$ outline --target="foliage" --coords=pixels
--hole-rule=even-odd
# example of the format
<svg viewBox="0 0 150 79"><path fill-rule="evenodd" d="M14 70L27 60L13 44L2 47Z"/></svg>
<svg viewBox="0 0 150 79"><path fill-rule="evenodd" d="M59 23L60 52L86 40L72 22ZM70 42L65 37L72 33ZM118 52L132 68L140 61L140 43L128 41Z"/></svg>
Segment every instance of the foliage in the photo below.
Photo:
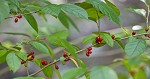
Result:
<svg viewBox="0 0 150 79"><path fill-rule="evenodd" d="M134 32L131 33L127 32L121 24L119 17L120 11L114 4L107 0L102 1L98 0L87 0L81 3L70 4L68 3L59 5L50 3L48 0L35 0L36 3L28 1L24 2L20 0L0 0L0 23L4 22L5 19L15 18L15 23L24 16L24 17L30 25L32 29L37 34L33 35L22 33L0 32L0 34L20 35L29 37L30 38L20 42L19 41L13 46L7 47L2 41L0 44L0 64L7 62L8 66L14 73L18 71L23 64L27 70L29 62L30 61L35 64L41 69L37 71L24 77L18 77L12 79L46 79L43 77L35 77L36 74L43 72L46 78L49 79L53 78L53 72L56 72L59 78L60 79L78 79L84 77L87 79L143 79L147 79L150 77L149 72L150 68L149 55L145 52L147 47L148 47L147 43L149 39L149 32L148 34L149 27L149 4L150 4L149 0L141 0L139 1L144 2L148 10L140 9L136 9L130 8L126 10L134 12L143 16L146 20L146 24L145 33L137 34ZM125 52L123 57L116 62L113 63L109 66L96 66L90 69L86 65L78 56L78 52L79 53L86 51L86 56L90 56L92 53L92 47L96 47L98 48L107 45L113 48L117 43L123 50ZM82 41L83 44L93 44L85 48L82 49L76 45L75 45L68 41L68 36L72 34L70 34L70 26L74 27L79 33L81 31L70 17L74 17L78 18L92 21L96 23L99 30L89 35L84 37ZM48 35L46 34L42 35L40 27L33 13L37 13L40 17L41 15L46 21L46 15L50 15L54 17L61 22L66 30L58 31L54 33ZM127 34L123 37L120 36L118 37L108 32L102 32L100 29L100 21L105 15L112 21L116 24L119 25L123 32ZM40 58L36 58L34 52L27 52L23 51L23 46L27 45L30 48L34 48L41 53L50 56L49 58L54 61L49 62ZM56 62L62 62L64 66L64 64L69 60L73 62L77 67L77 68L68 69L63 75L59 71L59 67ZM63 56L58 59L55 58L55 53L53 47L62 47L64 52ZM125 69L128 74L124 74L117 71L112 67L119 62ZM127 41L124 43L121 41L123 40Z"/></svg>

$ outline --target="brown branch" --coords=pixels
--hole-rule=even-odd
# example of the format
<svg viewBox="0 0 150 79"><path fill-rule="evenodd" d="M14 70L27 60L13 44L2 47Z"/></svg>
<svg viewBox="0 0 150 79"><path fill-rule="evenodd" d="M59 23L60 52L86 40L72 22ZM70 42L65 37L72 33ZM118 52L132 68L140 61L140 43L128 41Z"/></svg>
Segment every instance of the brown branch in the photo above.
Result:
<svg viewBox="0 0 150 79"><path fill-rule="evenodd" d="M41 71L49 66L50 66L60 61L59 59L55 61L51 63L50 63L39 70L34 73L28 76L33 76L41 72ZM81 52L86 51L86 50L88 47L87 48L82 49L74 53L76 53L77 54ZM150 34L148 33L143 33L141 34L137 34L133 36L140 36ZM131 36L129 36L121 38L121 40L124 40L129 38ZM90 46L89 47L93 47L98 44L95 44Z"/></svg>
<svg viewBox="0 0 150 79"><path fill-rule="evenodd" d="M50 66L60 61L59 59L55 61L48 64L36 72L28 76L33 76L41 72L41 71L49 66Z"/></svg>

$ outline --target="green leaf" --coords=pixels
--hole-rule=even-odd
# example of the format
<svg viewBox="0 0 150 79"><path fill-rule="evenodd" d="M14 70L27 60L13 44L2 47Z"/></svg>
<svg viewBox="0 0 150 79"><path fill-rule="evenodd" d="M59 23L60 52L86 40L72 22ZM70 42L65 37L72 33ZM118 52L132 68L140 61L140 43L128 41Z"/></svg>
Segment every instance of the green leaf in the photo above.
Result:
<svg viewBox="0 0 150 79"><path fill-rule="evenodd" d="M31 42L30 44L37 49L43 53L47 53L48 55L49 51L48 48L40 42L34 41L35 42Z"/></svg>
<svg viewBox="0 0 150 79"><path fill-rule="evenodd" d="M52 68L53 67L50 66L46 67L46 68L42 70L45 76L51 78L52 78L53 72ZM45 67L41 64L41 60L39 59L34 59L34 62L41 68Z"/></svg>
<svg viewBox="0 0 150 79"><path fill-rule="evenodd" d="M76 51L77 50L73 48L73 47L68 41L64 40L59 40L62 46L67 49L69 53L70 53L75 57L77 58Z"/></svg>
<svg viewBox="0 0 150 79"><path fill-rule="evenodd" d="M84 19L88 19L88 15L86 11L82 8L78 6L71 4L63 4L61 5L62 9L63 10L71 15L73 15L77 17L83 18Z"/></svg>
<svg viewBox="0 0 150 79"><path fill-rule="evenodd" d="M46 78L38 77L34 78L36 77L18 77L16 78L12 78L15 79L44 79Z"/></svg>
<svg viewBox="0 0 150 79"><path fill-rule="evenodd" d="M5 62L6 61L6 57L8 53L6 50L0 50L0 64Z"/></svg>
<svg viewBox="0 0 150 79"><path fill-rule="evenodd" d="M30 10L37 11L41 10L41 6L39 5L27 5L25 8L25 10L29 10L30 12Z"/></svg>
<svg viewBox="0 0 150 79"><path fill-rule="evenodd" d="M0 50L0 58L6 54L7 52L7 50Z"/></svg>
<svg viewBox="0 0 150 79"><path fill-rule="evenodd" d="M44 42L41 43L46 46L49 52L50 57L53 58L54 57L54 53L53 49Z"/></svg>
<svg viewBox="0 0 150 79"><path fill-rule="evenodd" d="M120 38L115 38L115 40L122 49L124 50L125 47L123 43L122 43Z"/></svg>
<svg viewBox="0 0 150 79"><path fill-rule="evenodd" d="M50 14L57 17L61 11L61 7L58 5L54 4L50 4L41 8L42 11L48 14Z"/></svg>
<svg viewBox="0 0 150 79"><path fill-rule="evenodd" d="M139 69L139 71L135 73L134 77L132 78L137 79L148 79L146 73L143 68L141 69Z"/></svg>
<svg viewBox="0 0 150 79"><path fill-rule="evenodd" d="M60 41L59 43L58 39L67 39L67 38L69 35L69 31L67 30L63 31L60 31L55 33L51 35L46 38L49 42L51 45L57 46L61 46Z"/></svg>
<svg viewBox="0 0 150 79"><path fill-rule="evenodd" d="M38 26L36 21L33 15L31 14L26 14L28 15L24 15L24 16L33 29L38 33Z"/></svg>
<svg viewBox="0 0 150 79"><path fill-rule="evenodd" d="M106 4L110 6L116 13L118 15L120 15L120 10L113 4L109 1L107 0L105 0Z"/></svg>
<svg viewBox="0 0 150 79"><path fill-rule="evenodd" d="M143 54L146 49L147 45L145 40L141 39L135 39L137 40L132 40L134 41L128 42L125 46L125 53L127 54L128 58L133 58L138 56L142 54L142 52Z"/></svg>
<svg viewBox="0 0 150 79"><path fill-rule="evenodd" d="M97 66L99 67L95 67L91 70L90 74L90 78L93 79L118 79L117 74L115 73L116 72L111 69L111 68L104 66Z"/></svg>
<svg viewBox="0 0 150 79"><path fill-rule="evenodd" d="M81 76L82 75L86 72L86 70L81 68L73 68L69 70L63 74L62 78L65 79L77 79L75 78L79 79L77 77ZM92 79L92 78L91 77L91 79Z"/></svg>
<svg viewBox="0 0 150 79"><path fill-rule="evenodd" d="M105 42L110 46L113 47L114 44L113 39L112 39L110 34L109 33L101 32L100 34L100 38L101 36Z"/></svg>
<svg viewBox="0 0 150 79"><path fill-rule="evenodd" d="M69 16L67 16L64 12L60 12L59 16L58 17L58 18L63 25L68 29L69 29L69 24L70 24L78 31L79 31L78 27L76 25Z"/></svg>
<svg viewBox="0 0 150 79"><path fill-rule="evenodd" d="M27 60L27 54L23 52L17 52L16 54L17 56L25 61Z"/></svg>
<svg viewBox="0 0 150 79"><path fill-rule="evenodd" d="M84 2L80 3L76 3L75 5L79 6L86 10L86 11L88 14L88 19L95 21L96 21L104 16L104 14L103 14L95 8L92 6L94 5Z"/></svg>
<svg viewBox="0 0 150 79"><path fill-rule="evenodd" d="M132 11L130 12L134 12L145 17L146 19L146 11L143 9L137 9L129 8L126 10Z"/></svg>
<svg viewBox="0 0 150 79"><path fill-rule="evenodd" d="M2 0L0 0L0 23L7 17L9 16L9 7L6 1Z"/></svg>
<svg viewBox="0 0 150 79"><path fill-rule="evenodd" d="M95 40L96 36L92 35L87 35L89 36L84 37L82 41L83 44L87 44L93 42Z"/></svg>
<svg viewBox="0 0 150 79"><path fill-rule="evenodd" d="M19 8L20 4L18 0L10 0L13 4Z"/></svg>
<svg viewBox="0 0 150 79"><path fill-rule="evenodd" d="M93 6L104 14L110 18L108 19L110 19L115 22L115 23L120 24L120 20L119 17L113 9L109 6L103 2L98 0L86 0L87 2L92 4Z"/></svg>
<svg viewBox="0 0 150 79"><path fill-rule="evenodd" d="M16 54L12 52L10 53L6 56L6 61L9 67L14 73L19 69L21 65L21 63L20 59L15 55Z"/></svg>

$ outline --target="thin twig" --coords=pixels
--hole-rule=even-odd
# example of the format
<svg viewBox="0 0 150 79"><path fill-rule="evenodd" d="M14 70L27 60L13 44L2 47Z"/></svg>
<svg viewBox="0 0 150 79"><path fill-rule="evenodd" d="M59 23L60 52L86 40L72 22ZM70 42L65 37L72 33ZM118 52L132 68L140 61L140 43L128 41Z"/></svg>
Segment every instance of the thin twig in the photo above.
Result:
<svg viewBox="0 0 150 79"><path fill-rule="evenodd" d="M21 14L22 15L26 15L35 13L39 12L39 10L37 11L32 12ZM16 15L12 16L5 18L6 19L17 17L19 15Z"/></svg>
<svg viewBox="0 0 150 79"><path fill-rule="evenodd" d="M147 28L149 25L149 11L150 13L149 8L150 8L149 5L146 4L147 8L147 14L146 19L146 23L147 27L146 25Z"/></svg>
<svg viewBox="0 0 150 79"><path fill-rule="evenodd" d="M33 76L41 72L41 71L49 66L50 66L60 61L59 59L55 61L51 63L50 63L39 70L34 73L28 76ZM79 50L76 52L75 53L77 54L81 52L86 51L86 50L88 47L86 47L86 48ZM133 36L138 36L147 35L149 33L141 33L143 34L137 34ZM124 40L129 38L131 36L129 36L121 38L121 40ZM93 47L98 44L95 44L90 46L89 47Z"/></svg>
<svg viewBox="0 0 150 79"><path fill-rule="evenodd" d="M55 61L48 64L36 72L28 76L33 76L41 72L41 71L49 66L54 64L60 61L59 59Z"/></svg>

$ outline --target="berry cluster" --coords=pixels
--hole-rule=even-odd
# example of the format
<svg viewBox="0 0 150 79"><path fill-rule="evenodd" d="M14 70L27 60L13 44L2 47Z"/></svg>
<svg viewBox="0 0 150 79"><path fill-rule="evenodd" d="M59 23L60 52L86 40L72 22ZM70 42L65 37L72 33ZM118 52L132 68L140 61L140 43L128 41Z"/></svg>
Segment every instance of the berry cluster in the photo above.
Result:
<svg viewBox="0 0 150 79"><path fill-rule="evenodd" d="M43 66L48 65L49 62L45 60L41 60L41 63ZM59 69L58 65L55 64L55 69L59 70L57 69ZM51 63L51 62L50 61L50 63Z"/></svg>
<svg viewBox="0 0 150 79"><path fill-rule="evenodd" d="M49 63L45 60L41 60L41 64L44 66L48 64Z"/></svg>
<svg viewBox="0 0 150 79"><path fill-rule="evenodd" d="M95 39L97 44L100 44L102 41L104 39L99 36L97 36L96 39Z"/></svg>
<svg viewBox="0 0 150 79"><path fill-rule="evenodd" d="M21 60L21 64L25 64L27 61L31 61L34 60L34 52L30 52L29 54L28 52L27 58L28 59L24 61L24 60L20 58Z"/></svg>
<svg viewBox="0 0 150 79"><path fill-rule="evenodd" d="M66 62L70 60L70 58L66 52L63 54L63 57L65 57L65 60L64 61Z"/></svg>
<svg viewBox="0 0 150 79"><path fill-rule="evenodd" d="M22 15L19 15L15 18L14 22L17 23L19 19L23 18L22 17Z"/></svg>
<svg viewBox="0 0 150 79"><path fill-rule="evenodd" d="M88 47L87 49L86 56L88 56L89 57L92 53L92 47Z"/></svg>

